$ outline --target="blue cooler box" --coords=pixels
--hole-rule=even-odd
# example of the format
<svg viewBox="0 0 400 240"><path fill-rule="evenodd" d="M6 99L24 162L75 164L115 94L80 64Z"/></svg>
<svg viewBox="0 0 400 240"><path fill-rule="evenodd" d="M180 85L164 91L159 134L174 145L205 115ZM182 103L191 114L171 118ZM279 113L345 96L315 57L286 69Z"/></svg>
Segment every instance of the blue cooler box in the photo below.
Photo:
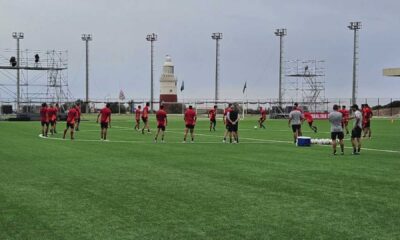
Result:
<svg viewBox="0 0 400 240"><path fill-rule="evenodd" d="M298 137L297 140L297 146L301 146L302 147L307 146L311 146L311 137L306 137L300 136L302 137Z"/></svg>

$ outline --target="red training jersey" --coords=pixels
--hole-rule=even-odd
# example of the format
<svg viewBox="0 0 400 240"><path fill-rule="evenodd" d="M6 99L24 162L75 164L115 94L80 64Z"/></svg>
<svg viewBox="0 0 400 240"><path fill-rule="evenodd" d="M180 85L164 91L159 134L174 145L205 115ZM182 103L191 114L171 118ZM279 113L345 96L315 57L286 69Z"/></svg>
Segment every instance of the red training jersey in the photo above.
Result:
<svg viewBox="0 0 400 240"><path fill-rule="evenodd" d="M265 120L266 116L267 113L265 109L262 109L260 113L261 114L261 118L264 118Z"/></svg>
<svg viewBox="0 0 400 240"><path fill-rule="evenodd" d="M159 126L164 126L166 125L167 113L165 111L161 109L162 110L160 110L156 112L156 116L157 122Z"/></svg>
<svg viewBox="0 0 400 240"><path fill-rule="evenodd" d="M141 113L141 109L137 108L135 112L135 119L138 120L140 119Z"/></svg>
<svg viewBox="0 0 400 240"><path fill-rule="evenodd" d="M41 107L40 112L41 121L44 122L48 122L49 120L48 112L48 108L46 107Z"/></svg>
<svg viewBox="0 0 400 240"><path fill-rule="evenodd" d="M305 112L304 114L304 118L308 121L307 122L311 123L309 122L313 122L313 118L310 112Z"/></svg>
<svg viewBox="0 0 400 240"><path fill-rule="evenodd" d="M211 109L210 111L209 109L209 119L213 121L214 120L216 119L216 110L215 109Z"/></svg>
<svg viewBox="0 0 400 240"><path fill-rule="evenodd" d="M187 109L184 116L186 126L187 125L195 125L196 123L196 119L197 115L194 109Z"/></svg>
<svg viewBox="0 0 400 240"><path fill-rule="evenodd" d="M148 118L148 114L149 110L148 106L146 106L143 108L142 117L144 118Z"/></svg>
<svg viewBox="0 0 400 240"><path fill-rule="evenodd" d="M111 114L111 110L109 108L105 107L104 108L100 110L101 119L101 123L109 123L110 121Z"/></svg>
<svg viewBox="0 0 400 240"><path fill-rule="evenodd" d="M77 119L77 112L76 108L71 108L68 112L67 119L67 123L74 124L75 122L76 117Z"/></svg>
<svg viewBox="0 0 400 240"><path fill-rule="evenodd" d="M340 113L342 113L343 119L343 121L348 121L349 117L350 114L348 110L344 109L339 110Z"/></svg>
<svg viewBox="0 0 400 240"><path fill-rule="evenodd" d="M80 119L81 113L81 111L80 106L76 106L75 109L76 107L77 114L76 118L79 119Z"/></svg>
<svg viewBox="0 0 400 240"><path fill-rule="evenodd" d="M48 116L50 121L54 121L56 120L57 112L56 108L55 107L51 107L47 109L48 113Z"/></svg>
<svg viewBox="0 0 400 240"><path fill-rule="evenodd" d="M365 122L369 122L372 117L373 114L371 109L369 107L365 107L367 108L364 108L362 112L363 112L363 121Z"/></svg>

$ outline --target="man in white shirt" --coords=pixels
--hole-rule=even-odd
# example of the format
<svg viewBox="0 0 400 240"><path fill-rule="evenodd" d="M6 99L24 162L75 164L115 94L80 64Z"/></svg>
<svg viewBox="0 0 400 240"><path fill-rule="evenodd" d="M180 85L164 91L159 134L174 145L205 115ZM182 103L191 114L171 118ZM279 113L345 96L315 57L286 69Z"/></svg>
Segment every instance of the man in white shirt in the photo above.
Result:
<svg viewBox="0 0 400 240"><path fill-rule="evenodd" d="M362 124L362 114L359 109L357 104L355 104L352 106L352 110L354 114L354 123L351 135L352 144L353 148L353 155L359 155L360 153L361 148L361 144Z"/></svg>

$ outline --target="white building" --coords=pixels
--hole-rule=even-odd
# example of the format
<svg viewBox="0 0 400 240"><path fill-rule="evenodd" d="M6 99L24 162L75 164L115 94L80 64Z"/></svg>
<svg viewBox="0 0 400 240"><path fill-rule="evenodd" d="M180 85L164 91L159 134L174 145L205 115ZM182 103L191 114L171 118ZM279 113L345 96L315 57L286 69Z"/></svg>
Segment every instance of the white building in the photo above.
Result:
<svg viewBox="0 0 400 240"><path fill-rule="evenodd" d="M164 64L163 67L163 72L160 78L160 102L177 102L177 79L174 75L174 64L173 64L170 56L166 54L166 59Z"/></svg>

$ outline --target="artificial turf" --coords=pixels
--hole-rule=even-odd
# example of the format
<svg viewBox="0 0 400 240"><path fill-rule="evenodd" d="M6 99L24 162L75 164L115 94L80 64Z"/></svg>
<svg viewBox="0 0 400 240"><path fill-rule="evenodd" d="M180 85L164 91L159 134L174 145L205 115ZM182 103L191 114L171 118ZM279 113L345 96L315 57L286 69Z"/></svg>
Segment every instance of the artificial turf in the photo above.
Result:
<svg viewBox="0 0 400 240"><path fill-rule="evenodd" d="M257 117L248 117L239 123L240 144L222 144L223 126L219 119L216 132L209 132L206 118L198 120L195 143L182 144L184 123L180 116L170 116L165 143L153 143L154 134L142 134L133 130L132 116L113 116L112 127L109 131L109 142L100 141L99 127L94 120L94 116L84 116L89 121L83 121L74 141L60 139L65 123L60 121L57 134L47 139L39 138L40 124L36 122L0 122L0 239L223 239L400 239L400 121L378 120L372 121L373 139L363 141L363 149L360 156L351 156L351 148L346 148L345 156L333 156L329 146L296 147L292 142L291 132L285 120L267 120L267 129L254 129ZM304 134L316 138L329 138L329 127L327 121L316 121L319 131L316 135L303 124ZM155 128L155 121L153 116L151 126ZM350 140L345 140L346 146L350 147Z"/></svg>

